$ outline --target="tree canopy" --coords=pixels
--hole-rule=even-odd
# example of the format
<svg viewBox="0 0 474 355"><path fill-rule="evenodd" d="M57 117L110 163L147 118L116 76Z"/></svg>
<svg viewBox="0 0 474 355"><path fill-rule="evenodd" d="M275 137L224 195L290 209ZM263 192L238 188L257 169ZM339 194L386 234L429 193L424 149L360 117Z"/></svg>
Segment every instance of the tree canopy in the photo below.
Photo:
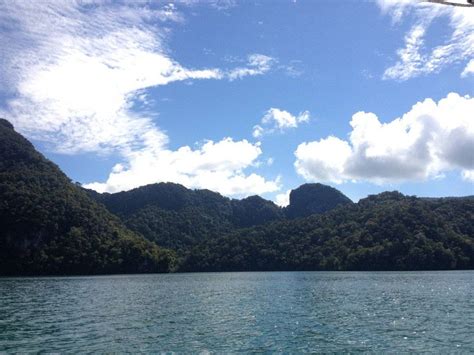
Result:
<svg viewBox="0 0 474 355"><path fill-rule="evenodd" d="M117 217L108 212L105 207L92 200L82 189L71 182L56 165L46 159L34 149L33 145L13 130L13 126L5 120L0 121L0 274L85 274L139 272L166 272L173 269L175 261L174 252L159 248L153 243L126 228Z"/></svg>

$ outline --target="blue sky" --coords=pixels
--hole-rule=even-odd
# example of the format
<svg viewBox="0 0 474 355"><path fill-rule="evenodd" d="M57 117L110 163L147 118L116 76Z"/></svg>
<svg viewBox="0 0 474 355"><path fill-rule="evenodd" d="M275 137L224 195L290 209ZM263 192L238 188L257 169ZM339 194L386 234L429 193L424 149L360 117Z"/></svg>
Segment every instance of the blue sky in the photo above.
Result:
<svg viewBox="0 0 474 355"><path fill-rule="evenodd" d="M395 189L410 195L445 196L474 194L474 9L400 0L356 1L296 1L116 2L0 2L0 43L5 52L0 64L0 115L10 120L44 154L60 166L73 180L97 190L113 192L161 181L175 181L191 188L208 188L236 198L257 194L284 204L289 190L305 182L321 182L335 186L355 201L372 193Z"/></svg>

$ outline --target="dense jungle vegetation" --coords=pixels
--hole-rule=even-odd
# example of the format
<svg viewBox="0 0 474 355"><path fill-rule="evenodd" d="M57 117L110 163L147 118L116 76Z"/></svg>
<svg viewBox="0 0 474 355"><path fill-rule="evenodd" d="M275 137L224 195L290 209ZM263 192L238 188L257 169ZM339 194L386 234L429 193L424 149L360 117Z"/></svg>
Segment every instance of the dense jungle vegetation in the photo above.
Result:
<svg viewBox="0 0 474 355"><path fill-rule="evenodd" d="M6 120L0 120L0 275L35 274L86 274L152 272L167 272L173 269L176 261L174 252L160 248L143 237L127 229L117 217L108 212L104 206L91 199L82 189L71 182L56 165L46 159L34 149L33 145L13 130L13 126Z"/></svg>

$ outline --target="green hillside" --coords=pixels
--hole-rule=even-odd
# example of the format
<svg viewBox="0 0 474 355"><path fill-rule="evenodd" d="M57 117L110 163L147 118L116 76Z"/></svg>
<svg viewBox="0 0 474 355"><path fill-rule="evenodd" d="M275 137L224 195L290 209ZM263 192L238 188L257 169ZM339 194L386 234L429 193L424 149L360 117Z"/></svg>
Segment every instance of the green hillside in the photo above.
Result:
<svg viewBox="0 0 474 355"><path fill-rule="evenodd" d="M174 253L159 247L124 227L118 218L114 216L101 205L92 200L82 189L74 184L53 164L36 151L31 143L14 131L13 126L7 121L0 118L0 274L85 274L147 272L166 272L174 267Z"/></svg>
<svg viewBox="0 0 474 355"><path fill-rule="evenodd" d="M237 231L221 238L205 241L194 248L181 266L181 271L245 271L268 270L409 270L474 269L474 197L458 198L426 199L404 196L396 192L387 192L378 195L370 196L356 204L340 207L327 213L293 220L286 220L266 225Z"/></svg>
<svg viewBox="0 0 474 355"><path fill-rule="evenodd" d="M88 191L91 197L102 203L112 212L121 218L128 228L137 232L158 244L184 253L201 241L219 237L236 229L266 223L284 218L284 211L273 203L258 196L253 196L240 200L233 200L208 190L190 190L181 185L170 183L160 183L140 187L129 191L112 194L98 194L92 191Z"/></svg>
<svg viewBox="0 0 474 355"><path fill-rule="evenodd" d="M191 247L205 240L215 239L238 229L260 225L289 218L296 218L329 211L340 205L352 204L351 200L334 188L319 184L306 184L291 192L289 206L285 208L280 208L271 201L266 200L258 196L251 196L240 200L227 198L209 190L194 190L188 189L181 185L170 183L160 183L140 187L132 190L111 194L107 193L101 194L88 190L89 195L106 206L108 210L120 217L128 228L139 233L160 245L177 250L181 254L188 252Z"/></svg>

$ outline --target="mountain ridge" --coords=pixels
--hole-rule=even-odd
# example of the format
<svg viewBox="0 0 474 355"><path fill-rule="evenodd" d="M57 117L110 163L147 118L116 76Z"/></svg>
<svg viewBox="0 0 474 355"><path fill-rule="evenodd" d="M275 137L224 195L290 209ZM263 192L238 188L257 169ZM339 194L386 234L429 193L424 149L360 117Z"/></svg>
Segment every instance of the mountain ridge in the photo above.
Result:
<svg viewBox="0 0 474 355"><path fill-rule="evenodd" d="M0 275L33 274L85 274L139 272L169 272L174 266L174 253L160 248L142 237L124 227L119 219L93 200L70 180L57 166L35 150L34 146L22 136L14 131L13 125L5 120L0 120Z"/></svg>
<svg viewBox="0 0 474 355"><path fill-rule="evenodd" d="M340 206L326 213L303 218L278 221L252 228L238 230L214 240L206 240L195 246L180 265L180 271L206 272L211 271L387 271L474 269L474 197L447 199L435 199L428 201L411 196L405 196L397 192L388 194L391 198L396 194L402 195L397 199L389 198L380 199L369 197L349 206Z"/></svg>
<svg viewBox="0 0 474 355"><path fill-rule="evenodd" d="M474 197L417 198L394 191L371 195L354 203L338 190L322 184L305 184L291 192L289 207L282 208L258 196L250 196L241 200L231 199L209 190L190 190L181 185L170 183L153 184L114 194L100 194L72 183L59 167L39 153L29 141L15 131L8 121L0 119L0 275L74 275L78 274L211 271L314 270L403 270L474 269Z"/></svg>
<svg viewBox="0 0 474 355"><path fill-rule="evenodd" d="M179 184L173 183L156 183L117 193L105 193L101 194L87 189L90 196L102 204L111 212L120 217L128 228L141 234L160 245L181 251L207 238L215 238L239 228L251 227L289 218L299 218L318 213L324 213L342 204L352 204L351 200L334 188L320 184L306 184L292 191L293 196L292 203L286 207L279 207L274 202L255 195L240 199L232 199L206 189L189 189ZM298 197L303 192L304 198ZM188 228L191 223L195 228Z"/></svg>

